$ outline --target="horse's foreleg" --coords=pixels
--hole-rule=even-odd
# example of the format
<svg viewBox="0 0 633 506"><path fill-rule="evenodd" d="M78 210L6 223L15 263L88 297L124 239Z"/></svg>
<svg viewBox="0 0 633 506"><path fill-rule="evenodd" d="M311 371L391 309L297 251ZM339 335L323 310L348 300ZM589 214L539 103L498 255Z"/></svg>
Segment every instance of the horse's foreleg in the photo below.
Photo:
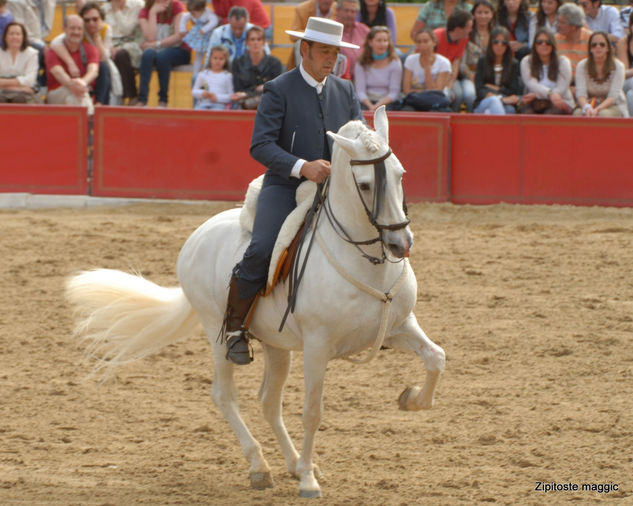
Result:
<svg viewBox="0 0 633 506"><path fill-rule="evenodd" d="M265 354L265 373L259 394L264 416L270 425L280 445L289 472L298 478L296 469L299 456L285 426L282 416L282 394L284 385L289 373L292 357L292 352L262 344Z"/></svg>
<svg viewBox="0 0 633 506"><path fill-rule="evenodd" d="M243 454L250 464L249 473L252 487L260 489L274 486L269 466L262 453L261 446L252 435L239 414L237 395L233 374L234 366L224 358L226 352L225 345L212 341L214 364L214 379L211 394L213 400L235 433L241 445Z"/></svg>
<svg viewBox="0 0 633 506"><path fill-rule="evenodd" d="M386 339L385 344L395 349L406 351L412 351L423 358L427 373L424 387L415 386L406 388L401 394L398 400L400 409L416 411L422 409L430 409L433 404L434 393L441 374L445 366L445 351L429 339L419 325L413 313L411 313L402 326Z"/></svg>
<svg viewBox="0 0 633 506"><path fill-rule="evenodd" d="M304 349L304 363L305 397L303 417L304 437L302 451L297 466L297 471L300 481L299 489L300 497L321 497L321 490L315 475L315 467L313 463L313 457L315 436L321 421L323 406L322 399L327 360L309 352Z"/></svg>

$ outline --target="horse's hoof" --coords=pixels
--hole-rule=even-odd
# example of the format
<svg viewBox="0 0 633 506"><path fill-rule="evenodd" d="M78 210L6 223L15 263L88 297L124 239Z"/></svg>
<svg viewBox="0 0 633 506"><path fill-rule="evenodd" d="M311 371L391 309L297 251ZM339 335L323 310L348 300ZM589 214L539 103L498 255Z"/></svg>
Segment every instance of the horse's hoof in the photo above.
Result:
<svg viewBox="0 0 633 506"><path fill-rule="evenodd" d="M303 498L320 498L322 495L321 490L317 489L315 490L300 490L299 492L299 496Z"/></svg>
<svg viewBox="0 0 633 506"><path fill-rule="evenodd" d="M417 406L415 402L417 396L421 390L421 388L416 386L417 387L409 387L404 390L399 396L398 401L399 409L407 411L417 411L421 409L421 407Z"/></svg>
<svg viewBox="0 0 633 506"><path fill-rule="evenodd" d="M270 472L254 472L250 474L251 487L255 489L261 490L274 487L274 483Z"/></svg>

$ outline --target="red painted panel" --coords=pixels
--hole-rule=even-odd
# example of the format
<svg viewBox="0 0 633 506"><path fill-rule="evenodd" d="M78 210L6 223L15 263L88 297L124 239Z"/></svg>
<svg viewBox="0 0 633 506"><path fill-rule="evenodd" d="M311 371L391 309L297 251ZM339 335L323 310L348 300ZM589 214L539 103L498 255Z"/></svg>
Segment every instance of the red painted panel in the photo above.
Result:
<svg viewBox="0 0 633 506"><path fill-rule="evenodd" d="M265 169L250 157L249 148L254 113L250 111L194 111L155 109L134 109L118 107L97 107L95 114L95 136L93 194L103 196L241 200L249 182Z"/></svg>
<svg viewBox="0 0 633 506"><path fill-rule="evenodd" d="M0 122L3 126L0 138L0 152L4 153L0 170L0 192L22 192L52 194L85 194L88 190L87 161L87 116L85 108L65 106L41 106L4 104L0 108Z"/></svg>
<svg viewBox="0 0 633 506"><path fill-rule="evenodd" d="M521 148L521 125L514 116L469 115L458 114L451 116L451 200L456 203L476 203L485 204L503 201L510 202L520 202L521 188L522 155Z"/></svg>

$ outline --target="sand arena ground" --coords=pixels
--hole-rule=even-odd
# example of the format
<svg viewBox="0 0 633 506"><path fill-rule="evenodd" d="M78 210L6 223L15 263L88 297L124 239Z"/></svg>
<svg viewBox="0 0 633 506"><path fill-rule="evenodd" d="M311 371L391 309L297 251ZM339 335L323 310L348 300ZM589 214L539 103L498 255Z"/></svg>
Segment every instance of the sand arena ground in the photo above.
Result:
<svg viewBox="0 0 633 506"><path fill-rule="evenodd" d="M416 241L411 259L419 284L416 314L427 334L447 351L447 366L431 412L398 412L396 398L405 386L423 383L423 365L417 357L386 350L371 364L359 367L339 360L330 364L326 380L324 419L317 438L317 460L324 474L322 505L481 504L633 503L633 209L496 205L483 207L418 204L409 207ZM84 380L89 370L73 337L71 315L61 293L65 277L79 268L104 267L138 271L159 284L175 285L175 262L180 247L191 232L209 216L233 204L212 203L197 205L141 205L117 208L0 211L1 290L0 295L0 504L148 504L298 504L297 483L286 473L282 457L255 400L264 362L259 352L255 364L239 370L242 412L272 465L276 488L260 492L249 489L248 469L232 433L211 402L212 364L209 346L201 331L155 356L120 369L111 382L100 388ZM291 436L300 444L302 397L301 359L297 355L285 392L285 417ZM535 491L536 483L618 484L618 491Z"/></svg>

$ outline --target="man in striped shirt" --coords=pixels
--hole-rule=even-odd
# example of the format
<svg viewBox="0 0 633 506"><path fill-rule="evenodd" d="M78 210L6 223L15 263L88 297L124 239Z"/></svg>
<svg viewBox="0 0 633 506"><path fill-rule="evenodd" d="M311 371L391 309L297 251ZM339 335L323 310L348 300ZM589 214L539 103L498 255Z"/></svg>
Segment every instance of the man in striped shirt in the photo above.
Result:
<svg viewBox="0 0 633 506"><path fill-rule="evenodd" d="M584 27L585 23L585 14L581 7L572 3L565 3L558 9L558 32L555 37L557 42L558 54L566 56L570 61L572 68L572 83L574 82L576 66L582 59L587 58L588 52L588 44L589 38L592 32Z"/></svg>

